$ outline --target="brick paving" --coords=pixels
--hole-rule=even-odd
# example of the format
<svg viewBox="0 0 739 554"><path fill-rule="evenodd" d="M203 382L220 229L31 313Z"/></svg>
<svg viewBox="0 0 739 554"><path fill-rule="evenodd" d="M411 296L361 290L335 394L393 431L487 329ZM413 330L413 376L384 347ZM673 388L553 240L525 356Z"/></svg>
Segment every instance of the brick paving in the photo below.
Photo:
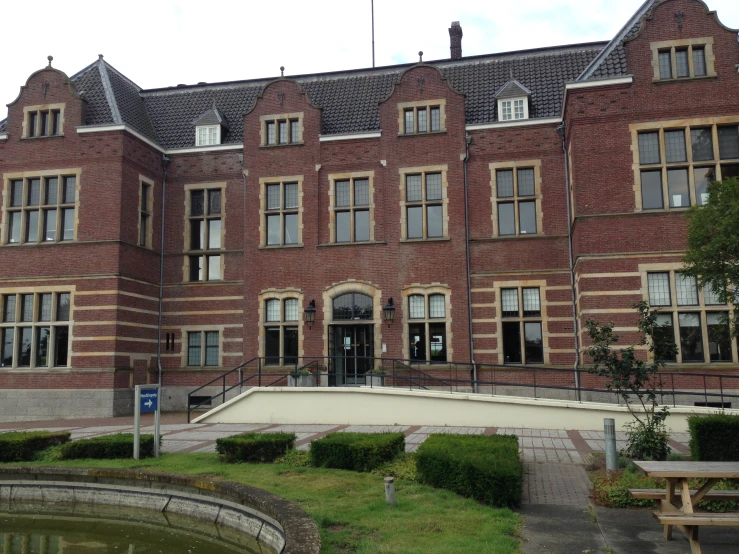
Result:
<svg viewBox="0 0 739 554"><path fill-rule="evenodd" d="M297 436L296 447L301 450L309 450L310 442L331 432L362 432L366 433L403 432L406 436L406 451L415 452L431 433L491 435L517 435L525 467L523 503L533 505L588 506L589 480L583 466L588 460L591 452L604 452L604 434L602 430L584 431L545 429L478 427L460 427L384 425L285 425L265 423L231 424L186 424L184 414L163 414L160 428L163 438L162 451L167 452L215 453L215 439L245 432L294 432ZM119 432L132 432L133 417L118 418L0 424L0 431L28 429L71 430L73 440ZM678 452L684 453L688 451L689 434L685 433L672 433L671 444ZM142 416L142 432L153 433L152 416ZM619 449L625 445L625 433L618 432L617 443Z"/></svg>

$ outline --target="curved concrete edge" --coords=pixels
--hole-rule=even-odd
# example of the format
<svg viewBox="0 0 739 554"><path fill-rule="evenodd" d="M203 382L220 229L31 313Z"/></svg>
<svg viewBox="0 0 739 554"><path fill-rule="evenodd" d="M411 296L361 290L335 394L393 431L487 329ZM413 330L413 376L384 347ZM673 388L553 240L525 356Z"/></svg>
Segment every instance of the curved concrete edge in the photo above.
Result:
<svg viewBox="0 0 739 554"><path fill-rule="evenodd" d="M193 423L341 424L354 425L411 425L531 428L577 430L591 430L602 429L602 418L614 418L618 427L634 420L627 406L596 402L579 402L563 400L419 390L409 390L380 387L317 387L311 388L279 387L259 388L255 387L198 417ZM708 414L717 411L712 408L678 406L670 408L667 426L674 432L688 432L687 417L694 414ZM739 414L739 410L726 409L724 413Z"/></svg>
<svg viewBox="0 0 739 554"><path fill-rule="evenodd" d="M183 515L209 521L251 536L282 554L318 554L320 550L320 536L314 520L295 503L263 490L236 482L216 480L205 477L120 469L14 466L0 466L0 509L9 508L12 502L65 503L75 502L151 509L164 513Z"/></svg>

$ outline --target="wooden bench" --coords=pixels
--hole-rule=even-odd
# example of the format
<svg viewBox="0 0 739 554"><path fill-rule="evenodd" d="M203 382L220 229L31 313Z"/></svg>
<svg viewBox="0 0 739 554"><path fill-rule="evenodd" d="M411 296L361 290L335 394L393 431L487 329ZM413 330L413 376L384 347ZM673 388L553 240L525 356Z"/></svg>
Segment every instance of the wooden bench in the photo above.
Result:
<svg viewBox="0 0 739 554"><path fill-rule="evenodd" d="M629 489L629 493L636 499L641 499L662 500L666 499L667 493L665 489ZM734 500L739 501L739 490L710 490L705 494L703 498L709 500L718 500L725 501ZM698 491L692 489L689 496L694 497ZM683 494L681 490L677 490L674 494L679 497Z"/></svg>
<svg viewBox="0 0 739 554"><path fill-rule="evenodd" d="M653 512L654 517L663 525L687 526L739 526L739 514L733 513L698 513L686 514L678 512L673 513L657 512Z"/></svg>

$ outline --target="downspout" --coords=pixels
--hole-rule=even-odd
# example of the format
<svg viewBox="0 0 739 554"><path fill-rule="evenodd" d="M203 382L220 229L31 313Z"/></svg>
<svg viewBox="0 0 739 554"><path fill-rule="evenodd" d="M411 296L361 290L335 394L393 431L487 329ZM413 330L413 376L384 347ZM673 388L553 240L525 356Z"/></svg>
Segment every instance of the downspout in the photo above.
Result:
<svg viewBox="0 0 739 554"><path fill-rule="evenodd" d="M247 223L246 225L247 217L247 198L246 200L247 192L247 176L248 172L244 168L244 155L243 153L238 156L242 172L243 186L243 238L242 236L244 257L246 254L246 243ZM242 365L246 360L246 342L244 339L242 351ZM242 322L242 337L243 335L243 320ZM243 301L246 302L246 295ZM244 278L244 282L246 283L246 278ZM238 391L241 392L241 386ZM240 384L242 381L240 377ZM246 264L245 267L245 271L246 271Z"/></svg>
<svg viewBox="0 0 739 554"><path fill-rule="evenodd" d="M464 168L464 188L465 210L465 227L466 249L466 269L467 285L468 307L468 323L469 333L470 359L472 366L473 390L476 393L478 389L477 378L477 369L474 356L474 346L472 320L472 304L471 281L470 256L469 208L468 193L468 162L470 154L469 147L472 141L472 136L467 133L465 138L466 146L463 168Z"/></svg>
<svg viewBox="0 0 739 554"><path fill-rule="evenodd" d="M160 250L159 292L158 307L158 324L157 329L158 333L157 350L158 382L161 390L162 382L161 345L163 310L163 286L164 264L165 238L166 191L167 168L170 160L166 155L162 155L161 161L163 170L162 189L161 223Z"/></svg>
<svg viewBox="0 0 739 554"><path fill-rule="evenodd" d="M572 211L570 191L569 156L566 145L565 132L565 124L563 123L555 129L562 139L562 147L564 155L564 163L566 187L567 222L568 236L568 248L572 303L575 351L574 374L577 401L581 401L580 379L579 370L580 357L579 324L577 314L577 303L574 272L572 230Z"/></svg>

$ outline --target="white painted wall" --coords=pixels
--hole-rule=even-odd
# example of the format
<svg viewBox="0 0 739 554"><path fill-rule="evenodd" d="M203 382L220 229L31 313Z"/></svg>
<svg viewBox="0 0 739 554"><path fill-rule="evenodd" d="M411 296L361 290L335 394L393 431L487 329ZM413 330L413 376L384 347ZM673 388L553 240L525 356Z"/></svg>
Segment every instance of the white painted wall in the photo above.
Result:
<svg viewBox="0 0 739 554"><path fill-rule="evenodd" d="M603 430L603 418L615 418L617 430L633 419L626 407L601 403L586 403L501 396L495 397L470 394L404 390L387 388L252 388L241 395L195 419L195 423L339 424L360 425L413 425L499 427L575 430ZM672 409L666 425L674 432L687 432L686 417L694 413L706 414L714 410L704 408L678 407ZM726 413L739 414L739 410L725 410Z"/></svg>

